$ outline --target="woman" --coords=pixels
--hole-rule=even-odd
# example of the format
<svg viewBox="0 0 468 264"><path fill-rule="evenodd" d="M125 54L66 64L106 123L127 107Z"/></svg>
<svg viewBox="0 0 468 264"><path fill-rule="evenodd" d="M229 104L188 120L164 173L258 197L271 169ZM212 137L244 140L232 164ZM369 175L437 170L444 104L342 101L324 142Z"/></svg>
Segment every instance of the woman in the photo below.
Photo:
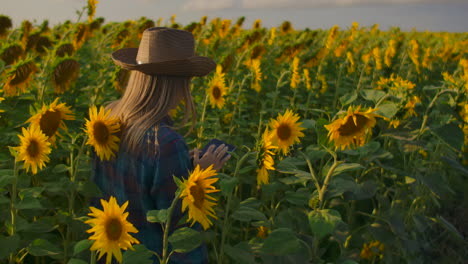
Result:
<svg viewBox="0 0 468 264"><path fill-rule="evenodd" d="M150 210L164 209L169 207L177 188L172 177L187 177L189 172L198 164L204 169L213 164L218 171L231 156L226 155L227 149L223 144L217 148L213 145L200 157L199 150L195 149L190 153L183 137L173 130L171 118L167 114L183 100L185 104L184 122L187 122L191 114L192 128L196 119L194 103L190 93L190 81L192 76L204 76L213 70L216 65L211 59L194 55L194 38L190 32L168 28L154 27L144 31L139 47L122 49L113 53L112 58L116 64L131 72L128 84L122 98L109 104L107 108L111 110L111 115L119 118L122 125L122 131L119 149L115 159L108 161L102 161L95 157L93 179L102 191L104 198L115 196L120 205L128 200L128 220L140 231L134 236L150 250L161 253L162 241L162 232L160 224L146 222L146 213ZM174 254L171 258L171 263L207 263L206 249L201 247L187 254ZM173 217L174 228L182 216L180 207Z"/></svg>

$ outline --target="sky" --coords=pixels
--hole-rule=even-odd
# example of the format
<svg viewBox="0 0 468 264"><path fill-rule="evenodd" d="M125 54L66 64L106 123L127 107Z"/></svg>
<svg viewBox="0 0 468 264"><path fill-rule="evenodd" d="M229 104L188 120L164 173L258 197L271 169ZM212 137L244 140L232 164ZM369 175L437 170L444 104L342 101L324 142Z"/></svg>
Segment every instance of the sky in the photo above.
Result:
<svg viewBox="0 0 468 264"><path fill-rule="evenodd" d="M295 29L327 29L335 25L345 29L350 27L353 21L357 22L362 26L380 25L379 29L386 30L395 25L403 30L463 32L468 32L468 0L99 0L95 17L104 17L106 22L136 19L145 16L156 21L160 18L168 22L171 15L176 14L176 22L185 25L194 21L199 21L202 16L208 16L209 20L216 17L235 20L242 16L247 17L243 27L249 28L256 19L261 19L265 27L279 26L285 20L290 21ZM52 25L69 20L77 22L78 18L77 12L86 6L87 0L0 0L0 14L6 15L12 18L15 27L20 25L21 21L26 19L40 23L47 18Z"/></svg>

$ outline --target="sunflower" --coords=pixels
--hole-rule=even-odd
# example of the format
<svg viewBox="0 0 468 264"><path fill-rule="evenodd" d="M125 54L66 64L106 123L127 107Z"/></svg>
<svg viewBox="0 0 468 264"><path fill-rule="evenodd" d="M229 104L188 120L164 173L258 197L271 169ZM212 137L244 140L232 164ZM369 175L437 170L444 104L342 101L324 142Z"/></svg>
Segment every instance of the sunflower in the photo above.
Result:
<svg viewBox="0 0 468 264"><path fill-rule="evenodd" d="M88 25L87 25L83 23L79 23L78 25L77 23L74 33L73 40L73 44L75 48L75 50L79 49L87 39L89 33L88 29L89 29Z"/></svg>
<svg viewBox="0 0 468 264"><path fill-rule="evenodd" d="M3 37L7 35L8 31L8 29L12 27L12 21L9 17L4 15L0 15L0 37Z"/></svg>
<svg viewBox="0 0 468 264"><path fill-rule="evenodd" d="M59 136L61 135L57 132L59 127L60 128L66 131L67 127L63 120L74 120L73 112L70 109L65 103L58 104L58 98L56 98L49 106L43 105L41 110L26 121L33 125L37 125L44 134L48 137L48 141L54 144L55 140L55 135Z"/></svg>
<svg viewBox="0 0 468 264"><path fill-rule="evenodd" d="M96 6L99 2L96 0L88 0L87 5L88 13L88 21L90 24L93 20L96 10Z"/></svg>
<svg viewBox="0 0 468 264"><path fill-rule="evenodd" d="M90 207L91 213L87 214L93 218L84 222L92 226L93 227L86 231L88 233L95 233L88 238L95 241L89 250L95 251L96 249L99 253L98 258L99 259L106 253L106 264L111 263L113 255L120 264L122 261L122 255L121 250L133 249L132 244L139 244L140 242L128 233L138 233L138 231L127 219L129 213L124 211L128 205L128 201L126 202L120 207L117 202L115 197L111 196L109 201L101 200L103 211L94 207Z"/></svg>
<svg viewBox="0 0 468 264"><path fill-rule="evenodd" d="M14 43L12 44L8 44L3 47L0 51L0 59L4 61L6 65L9 65L14 63L20 59L24 58L24 52L22 46L19 44Z"/></svg>
<svg viewBox="0 0 468 264"><path fill-rule="evenodd" d="M377 257L381 259L383 258L383 252L385 248L383 244L379 241L372 241L372 242L364 244L362 249L360 253L360 258L365 259L372 260L373 258Z"/></svg>
<svg viewBox="0 0 468 264"><path fill-rule="evenodd" d="M6 73L7 79L4 88L4 92L5 96L14 96L26 92L26 88L29 84L31 80L34 73L38 71L38 69L34 62L30 59L28 60L24 60L20 61L14 65Z"/></svg>
<svg viewBox="0 0 468 264"><path fill-rule="evenodd" d="M220 68L220 72L217 71L217 75L212 79L211 84L208 90L209 97L211 106L213 107L217 106L220 110L224 105L225 101L224 97L226 94L227 87L225 86L224 75L222 72L221 68L219 66L216 68Z"/></svg>
<svg viewBox="0 0 468 264"><path fill-rule="evenodd" d="M207 169L200 169L200 165L197 165L194 171L190 175L188 179L183 181L183 188L179 198L182 198L182 212L184 212L188 209L188 221L192 220L192 226L195 222L199 222L206 231L212 223L208 216L217 219L213 208L216 204L216 199L208 195L210 193L219 192L212 184L218 181L218 178L212 177L218 175L211 164Z"/></svg>
<svg viewBox="0 0 468 264"><path fill-rule="evenodd" d="M355 110L350 106L345 116L334 121L330 124L324 127L329 131L328 136L330 141L333 140L336 148L341 148L342 150L356 146L361 146L365 144L367 135L372 135L372 129L376 123L376 117L383 117L374 113L377 109L370 108L364 112L360 111L361 106L358 106Z"/></svg>
<svg viewBox="0 0 468 264"><path fill-rule="evenodd" d="M120 131L120 127L119 120L116 118L109 117L110 111L111 110L105 111L103 106L101 106L98 113L96 106L92 106L89 110L90 121L86 119L86 131L88 135L87 145L92 145L101 160L109 160L116 155L114 154L118 149L118 142L121 140L114 134Z"/></svg>
<svg viewBox="0 0 468 264"><path fill-rule="evenodd" d="M75 52L75 48L74 48L73 44L69 43L62 43L58 45L55 50L55 54L59 57L65 57L66 55L70 56Z"/></svg>
<svg viewBox="0 0 468 264"><path fill-rule="evenodd" d="M292 69L291 80L290 85L292 89L298 88L297 87L298 85L301 79L300 80L299 70L298 72L299 66L299 59L298 57L294 57L292 65Z"/></svg>
<svg viewBox="0 0 468 264"><path fill-rule="evenodd" d="M50 160L48 156L51 152L50 144L47 140L47 136L43 134L38 125L33 125L26 129L22 128L23 135L18 135L22 144L17 148L18 154L17 160L24 161L24 167L28 173L30 167L31 167L32 173L36 175L38 168L41 169L46 165L44 164Z"/></svg>
<svg viewBox="0 0 468 264"><path fill-rule="evenodd" d="M53 68L52 79L51 77L52 83L53 88L54 86L55 93L60 94L64 93L72 84L77 78L79 73L80 67L79 63L75 60L71 58L65 58L63 59L59 59Z"/></svg>
<svg viewBox="0 0 468 264"><path fill-rule="evenodd" d="M276 154L272 151L278 147L272 144L272 138L273 134L268 131L266 128L262 138L261 145L258 152L257 157L257 163L259 167L256 172L257 172L257 185L264 184L268 184L269 180L268 170L275 170L274 166L273 168L274 163L273 156Z"/></svg>
<svg viewBox="0 0 468 264"><path fill-rule="evenodd" d="M279 147L283 154L287 154L290 146L296 142L300 142L299 137L304 137L304 135L301 131L305 129L299 125L303 124L298 121L300 117L296 114L295 114L290 110L286 110L285 115L279 115L276 120L272 119L270 123L272 130L272 139L273 143Z"/></svg>

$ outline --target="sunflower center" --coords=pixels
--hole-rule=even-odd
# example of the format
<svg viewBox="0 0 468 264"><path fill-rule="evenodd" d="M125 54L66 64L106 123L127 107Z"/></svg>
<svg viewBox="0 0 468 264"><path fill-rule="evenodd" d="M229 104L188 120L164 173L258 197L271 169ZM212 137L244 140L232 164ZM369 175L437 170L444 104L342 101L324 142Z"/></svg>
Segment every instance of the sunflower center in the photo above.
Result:
<svg viewBox="0 0 468 264"><path fill-rule="evenodd" d="M205 196L205 194L204 190L202 186L200 186L198 182L195 182L195 185L191 187L190 188L190 192L191 194L194 198L194 203L197 208L202 209Z"/></svg>
<svg viewBox="0 0 468 264"><path fill-rule="evenodd" d="M279 139L284 140L285 140L289 139L292 133L291 130L290 126L287 124L282 124L277 128L277 132L276 132Z"/></svg>
<svg viewBox="0 0 468 264"><path fill-rule="evenodd" d="M40 147L39 143L35 140L31 140L30 143L27 148L27 152L30 157L34 158L38 156L40 151Z"/></svg>
<svg viewBox="0 0 468 264"><path fill-rule="evenodd" d="M213 89L212 93L214 98L217 99L219 99L221 96L221 92L219 87L218 86L214 86Z"/></svg>
<svg viewBox="0 0 468 264"><path fill-rule="evenodd" d="M352 117L348 118L347 122L341 126L338 130L339 134L343 136L348 136L353 134L364 128L368 120L366 117L359 114L355 115L356 119L356 125Z"/></svg>
<svg viewBox="0 0 468 264"><path fill-rule="evenodd" d="M94 131L94 136L96 140L99 144L106 144L110 135L109 131L107 127L104 123L100 122L96 122L93 127Z"/></svg>
<svg viewBox="0 0 468 264"><path fill-rule="evenodd" d="M42 116L39 122L41 131L47 136L50 137L54 135L58 128L60 124L61 119L61 115L59 111L53 111L47 110Z"/></svg>
<svg viewBox="0 0 468 264"><path fill-rule="evenodd" d="M122 226L121 222L117 219L116 218L112 218L108 220L105 225L105 231L108 239L114 241L118 240L120 237L122 233Z"/></svg>

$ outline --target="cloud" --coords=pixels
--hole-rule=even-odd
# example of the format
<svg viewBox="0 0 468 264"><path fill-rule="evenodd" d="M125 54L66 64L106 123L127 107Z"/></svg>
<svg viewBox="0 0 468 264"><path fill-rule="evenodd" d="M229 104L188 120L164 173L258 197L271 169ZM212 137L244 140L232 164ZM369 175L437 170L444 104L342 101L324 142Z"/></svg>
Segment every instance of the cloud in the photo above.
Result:
<svg viewBox="0 0 468 264"><path fill-rule="evenodd" d="M183 7L184 10L195 10L199 11L212 10L225 9L233 7L235 3L233 2L236 0L188 0Z"/></svg>
<svg viewBox="0 0 468 264"><path fill-rule="evenodd" d="M226 9L234 7L238 7L246 9L267 8L302 8L325 7L332 7L355 6L372 4L373 5L378 5L385 4L383 5L402 4L414 4L437 3L441 4L458 3L464 3L466 0L188 0L184 6L184 10L211 10Z"/></svg>

